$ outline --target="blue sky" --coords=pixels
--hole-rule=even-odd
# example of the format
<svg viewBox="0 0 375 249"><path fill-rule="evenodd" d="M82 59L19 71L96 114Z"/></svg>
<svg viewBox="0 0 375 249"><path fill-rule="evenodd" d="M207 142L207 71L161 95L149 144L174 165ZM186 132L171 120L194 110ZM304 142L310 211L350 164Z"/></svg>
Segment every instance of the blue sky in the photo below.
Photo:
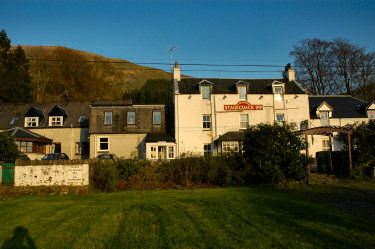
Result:
<svg viewBox="0 0 375 249"><path fill-rule="evenodd" d="M226 67L182 66L182 73L199 77L253 78L280 78L282 73L276 72L248 73L234 72L211 72L207 70L244 71L242 70L265 71L282 70L284 65L294 60L288 54L301 39L316 38L331 40L337 37L349 39L353 43L365 46L371 51L375 51L375 1L349 1L341 0L321 1L317 0L303 1L285 1L279 0L269 1L185 0L163 1L140 0L128 1L110 0L104 1L88 0L1 0L0 11L0 29L5 29L14 45L60 45L95 53L108 57L124 59L134 62L170 62L169 48L176 45L173 56L179 63L242 64L257 64L280 65L280 68L251 67ZM170 66L154 66L168 71Z"/></svg>

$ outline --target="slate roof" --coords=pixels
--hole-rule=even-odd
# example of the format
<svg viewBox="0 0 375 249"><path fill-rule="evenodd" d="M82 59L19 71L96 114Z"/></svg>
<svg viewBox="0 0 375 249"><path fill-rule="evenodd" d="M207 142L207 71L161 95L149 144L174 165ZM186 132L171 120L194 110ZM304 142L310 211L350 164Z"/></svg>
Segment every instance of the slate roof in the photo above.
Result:
<svg viewBox="0 0 375 249"><path fill-rule="evenodd" d="M351 96L309 96L309 100L310 116L311 119L317 119L316 113L317 109L324 101L330 105L333 109L332 118L366 118L367 116L365 111L369 103L353 97Z"/></svg>
<svg viewBox="0 0 375 249"><path fill-rule="evenodd" d="M216 140L217 142L226 141L244 141L245 139L244 131L231 131L222 135Z"/></svg>
<svg viewBox="0 0 375 249"><path fill-rule="evenodd" d="M162 141L171 142L175 142L175 138L174 137L164 133L148 133L145 140L147 144L147 142L155 142Z"/></svg>
<svg viewBox="0 0 375 249"><path fill-rule="evenodd" d="M283 79L231 79L209 78L183 78L178 82L179 92L183 94L199 94L199 82L205 80L213 83L213 94L237 94L236 87L236 83L240 81L244 82L249 84L249 94L272 94L272 83L275 81L285 83L285 88L286 94L303 94L306 92L294 81L287 81Z"/></svg>
<svg viewBox="0 0 375 249"><path fill-rule="evenodd" d="M0 103L0 130L5 130L10 129L16 127L24 127L24 122L25 114L28 113L28 116L33 115L41 115L41 119L38 127L32 128L28 126L28 129L48 128L48 114L52 111L55 106L59 106L61 108L66 112L67 116L62 127L69 128L72 126L77 127L87 128L89 124L89 106L90 102L53 102L51 103L28 103L24 104L14 103ZM81 116L85 116L85 122L78 122ZM9 124L14 118L18 118L18 121L14 124ZM53 128L59 128L58 126Z"/></svg>
<svg viewBox="0 0 375 249"><path fill-rule="evenodd" d="M7 130L8 133L12 135L16 138L24 138L32 140L32 139L45 140L47 141L45 142L52 142L52 139L46 137L24 129L19 127L17 127Z"/></svg>

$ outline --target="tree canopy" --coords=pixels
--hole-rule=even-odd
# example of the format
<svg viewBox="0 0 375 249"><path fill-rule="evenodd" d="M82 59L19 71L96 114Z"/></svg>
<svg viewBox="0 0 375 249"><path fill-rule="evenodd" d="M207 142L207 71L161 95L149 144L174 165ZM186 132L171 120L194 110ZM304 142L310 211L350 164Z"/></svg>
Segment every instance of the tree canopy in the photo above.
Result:
<svg viewBox="0 0 375 249"><path fill-rule="evenodd" d="M10 50L11 46L11 41L3 29L0 33L0 101L7 102L32 102L32 94L31 79L28 69L29 71L28 61L22 48L23 47L17 46L16 50Z"/></svg>
<svg viewBox="0 0 375 249"><path fill-rule="evenodd" d="M294 57L294 63L296 67L297 78L313 95L342 94L357 95L366 100L370 99L368 92L369 85L375 85L375 52L367 52L365 47L353 44L348 40L337 38L332 41L328 41L316 38L314 39L305 39L300 41L289 54Z"/></svg>

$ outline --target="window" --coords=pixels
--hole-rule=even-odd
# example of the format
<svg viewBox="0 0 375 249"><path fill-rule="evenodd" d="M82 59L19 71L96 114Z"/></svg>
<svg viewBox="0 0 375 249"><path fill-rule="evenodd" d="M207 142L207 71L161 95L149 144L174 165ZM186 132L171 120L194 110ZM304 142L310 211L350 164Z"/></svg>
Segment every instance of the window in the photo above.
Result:
<svg viewBox="0 0 375 249"><path fill-rule="evenodd" d="M375 119L375 110L369 110L367 111L368 115L368 118L373 119Z"/></svg>
<svg viewBox="0 0 375 249"><path fill-rule="evenodd" d="M157 146L151 146L150 150L151 148L151 155L150 153L151 159L157 159Z"/></svg>
<svg viewBox="0 0 375 249"><path fill-rule="evenodd" d="M283 101L283 87L281 86L275 86L273 87L274 93L274 97L276 101Z"/></svg>
<svg viewBox="0 0 375 249"><path fill-rule="evenodd" d="M203 115L203 129L208 130L212 129L211 128L211 115Z"/></svg>
<svg viewBox="0 0 375 249"><path fill-rule="evenodd" d="M19 151L24 152L33 152L33 146L32 142L22 141L16 141L16 145L17 145Z"/></svg>
<svg viewBox="0 0 375 249"><path fill-rule="evenodd" d="M61 153L61 143L54 143L54 153Z"/></svg>
<svg viewBox="0 0 375 249"><path fill-rule="evenodd" d="M18 117L14 117L9 124L11 125L15 125L18 121Z"/></svg>
<svg viewBox="0 0 375 249"><path fill-rule="evenodd" d="M75 154L79 155L82 154L82 143L78 142L76 142L75 147Z"/></svg>
<svg viewBox="0 0 375 249"><path fill-rule="evenodd" d="M322 142L322 150L325 151L329 151L330 150L330 146L329 139L323 139Z"/></svg>
<svg viewBox="0 0 375 249"><path fill-rule="evenodd" d="M321 121L321 125L323 126L327 126L331 125L329 123L329 112L327 111L323 111L325 112L320 112L319 115Z"/></svg>
<svg viewBox="0 0 375 249"><path fill-rule="evenodd" d="M153 111L153 124L156 125L160 125L161 123L161 112L159 111Z"/></svg>
<svg viewBox="0 0 375 249"><path fill-rule="evenodd" d="M104 124L107 125L112 125L112 112L105 112L105 117Z"/></svg>
<svg viewBox="0 0 375 249"><path fill-rule="evenodd" d="M249 124L248 117L248 115L246 114L240 114L240 129L247 129Z"/></svg>
<svg viewBox="0 0 375 249"><path fill-rule="evenodd" d="M240 86L238 87L239 99L242 100L247 100L247 87L245 86Z"/></svg>
<svg viewBox="0 0 375 249"><path fill-rule="evenodd" d="M276 114L276 119L277 123L282 124L286 123L285 122L285 117L283 113L278 113L280 114Z"/></svg>
<svg viewBox="0 0 375 249"><path fill-rule="evenodd" d="M173 159L174 157L174 146L169 146L168 149L168 157L169 159Z"/></svg>
<svg viewBox="0 0 375 249"><path fill-rule="evenodd" d="M100 138L99 141L99 151L109 151L109 138Z"/></svg>
<svg viewBox="0 0 375 249"><path fill-rule="evenodd" d="M211 155L211 144L205 144L204 147L204 155Z"/></svg>
<svg viewBox="0 0 375 249"><path fill-rule="evenodd" d="M134 125L135 123L135 112L127 112L127 124L130 125Z"/></svg>
<svg viewBox="0 0 375 249"><path fill-rule="evenodd" d="M38 125L38 119L40 118L36 117L25 117L25 127L37 127Z"/></svg>
<svg viewBox="0 0 375 249"><path fill-rule="evenodd" d="M283 90L281 86L275 86L274 89L274 93L277 94L282 94L283 92Z"/></svg>
<svg viewBox="0 0 375 249"><path fill-rule="evenodd" d="M222 144L222 150L224 153L233 152L239 152L239 146L238 141L223 141Z"/></svg>
<svg viewBox="0 0 375 249"><path fill-rule="evenodd" d="M80 116L78 122L81 123L85 121L86 120L86 116Z"/></svg>
<svg viewBox="0 0 375 249"><path fill-rule="evenodd" d="M63 117L61 116L52 116L50 117L49 118L49 126L62 126L63 124Z"/></svg>
<svg viewBox="0 0 375 249"><path fill-rule="evenodd" d="M210 99L210 86L201 86L202 98L203 99Z"/></svg>

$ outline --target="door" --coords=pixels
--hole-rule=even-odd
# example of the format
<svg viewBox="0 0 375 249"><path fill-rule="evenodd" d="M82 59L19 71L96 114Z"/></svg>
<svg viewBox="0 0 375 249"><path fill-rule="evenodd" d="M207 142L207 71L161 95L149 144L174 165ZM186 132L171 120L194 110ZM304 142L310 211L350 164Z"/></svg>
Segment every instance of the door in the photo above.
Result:
<svg viewBox="0 0 375 249"><path fill-rule="evenodd" d="M165 160L166 158L166 146L158 146L158 159L161 160Z"/></svg>

